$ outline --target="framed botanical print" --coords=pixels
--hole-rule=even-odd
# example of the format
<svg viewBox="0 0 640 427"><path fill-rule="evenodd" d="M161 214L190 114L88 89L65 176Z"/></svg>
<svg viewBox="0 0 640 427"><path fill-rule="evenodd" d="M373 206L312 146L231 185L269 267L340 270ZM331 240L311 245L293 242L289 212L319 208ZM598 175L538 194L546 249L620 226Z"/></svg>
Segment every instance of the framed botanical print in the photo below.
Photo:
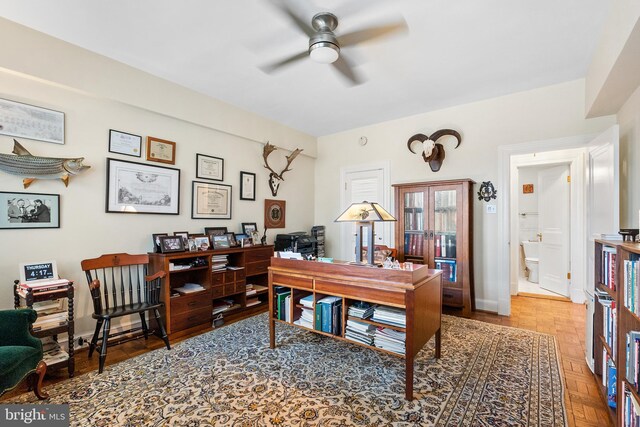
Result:
<svg viewBox="0 0 640 427"><path fill-rule="evenodd" d="M232 189L231 185L207 183L208 182L193 181L192 188L192 219L231 219L232 197Z"/></svg>
<svg viewBox="0 0 640 427"><path fill-rule="evenodd" d="M216 157L200 154L196 154L196 177L199 179L208 179L218 181L223 181L224 177L224 159Z"/></svg>
<svg viewBox="0 0 640 427"><path fill-rule="evenodd" d="M265 228L269 229L278 228L285 228L285 217L286 201L280 200L265 199L265 203L264 220Z"/></svg>
<svg viewBox="0 0 640 427"><path fill-rule="evenodd" d="M148 136L147 138L146 155L146 160L151 161L170 164L175 164L176 148L176 143L174 142L157 138Z"/></svg>
<svg viewBox="0 0 640 427"><path fill-rule="evenodd" d="M256 174L250 172L240 171L240 200L248 200L255 201L256 193Z"/></svg>

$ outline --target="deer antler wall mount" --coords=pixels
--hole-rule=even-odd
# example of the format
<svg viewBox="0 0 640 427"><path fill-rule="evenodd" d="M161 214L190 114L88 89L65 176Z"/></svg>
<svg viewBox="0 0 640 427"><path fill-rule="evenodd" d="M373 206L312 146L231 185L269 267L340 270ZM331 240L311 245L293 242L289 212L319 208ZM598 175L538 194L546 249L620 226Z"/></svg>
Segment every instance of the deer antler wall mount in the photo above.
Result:
<svg viewBox="0 0 640 427"><path fill-rule="evenodd" d="M457 140L457 144L454 148L458 148L461 142L461 136L457 131L450 129L443 129L435 132L429 136L420 133L416 134L409 138L407 145L409 150L416 155L411 146L416 142L420 142L423 148L422 155L425 162L428 162L430 167L433 172L439 171L445 157L444 145L436 142L439 138L447 135L454 136Z"/></svg>
<svg viewBox="0 0 640 427"><path fill-rule="evenodd" d="M274 151L278 148L268 142L264 145L263 151L264 167L270 171L269 180L269 184L273 197L277 196L277 192L279 188L280 184L284 180L283 176L285 172L293 170L289 168L294 159L304 150L297 148L288 156L286 156L287 162L286 166L281 172L277 172L269 166L268 161L268 156Z"/></svg>

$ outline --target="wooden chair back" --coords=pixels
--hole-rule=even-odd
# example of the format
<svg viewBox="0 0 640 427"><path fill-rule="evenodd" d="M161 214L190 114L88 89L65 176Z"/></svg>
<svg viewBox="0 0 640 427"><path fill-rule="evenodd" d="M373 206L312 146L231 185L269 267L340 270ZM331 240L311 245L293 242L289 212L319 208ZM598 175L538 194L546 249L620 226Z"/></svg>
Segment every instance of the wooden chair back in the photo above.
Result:
<svg viewBox="0 0 640 427"><path fill-rule="evenodd" d="M397 249L393 248L390 248L385 245L374 245L374 264L382 264L388 255L394 259L398 258L397 257ZM367 258L368 248L363 246L362 251L362 258L363 260Z"/></svg>
<svg viewBox="0 0 640 427"><path fill-rule="evenodd" d="M103 255L97 258L82 260L81 266L86 275L94 306L94 311L97 315L105 310L123 310L136 304L158 304L160 297L161 278L165 276L165 272L161 271L151 276L147 276L149 258L147 254L133 255L123 253Z"/></svg>

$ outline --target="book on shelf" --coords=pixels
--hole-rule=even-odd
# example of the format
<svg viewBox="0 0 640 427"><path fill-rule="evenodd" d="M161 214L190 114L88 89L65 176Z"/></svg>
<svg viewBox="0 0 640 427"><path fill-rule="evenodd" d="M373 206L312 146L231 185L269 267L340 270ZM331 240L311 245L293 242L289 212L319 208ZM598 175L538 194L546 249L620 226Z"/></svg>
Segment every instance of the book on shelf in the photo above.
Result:
<svg viewBox="0 0 640 427"><path fill-rule="evenodd" d="M606 349L603 349L602 360L602 385L606 388L607 403L611 408L616 408L617 394L617 389L616 384L617 374L615 365L613 361L610 357Z"/></svg>
<svg viewBox="0 0 640 427"><path fill-rule="evenodd" d="M639 386L638 376L640 369L639 360L640 346L640 331L629 331L626 335L626 380L634 387L636 391L640 391Z"/></svg>
<svg viewBox="0 0 640 427"><path fill-rule="evenodd" d="M193 283L185 283L183 286L174 288L172 290L181 294L184 295L201 291L205 290L205 288L199 284Z"/></svg>
<svg viewBox="0 0 640 427"><path fill-rule="evenodd" d="M375 331L376 327L373 325L349 319L347 322L345 330L345 338L354 341L364 344L369 345L373 345Z"/></svg>
<svg viewBox="0 0 640 427"><path fill-rule="evenodd" d="M378 305L380 306L376 306L373 312L372 320L381 323L385 323L393 326L406 327L406 311L403 309L392 307Z"/></svg>
<svg viewBox="0 0 640 427"><path fill-rule="evenodd" d="M304 297L299 300L300 304L305 307L310 308L312 309L314 306L314 299L313 294L310 294Z"/></svg>
<svg viewBox="0 0 640 427"><path fill-rule="evenodd" d="M406 335L405 333L388 328L381 327L377 327L374 336L374 345L379 348L401 354L405 355L405 347Z"/></svg>
<svg viewBox="0 0 640 427"><path fill-rule="evenodd" d="M50 366L51 365L68 360L69 356L67 352L58 346L60 345L55 345L48 350L43 353L43 359L46 364Z"/></svg>
<svg viewBox="0 0 640 427"><path fill-rule="evenodd" d="M316 310L316 329L328 333L339 335L341 331L341 318L342 298L334 296L328 296L318 300ZM317 327L319 323L320 328Z"/></svg>
<svg viewBox="0 0 640 427"><path fill-rule="evenodd" d="M254 298L248 298L246 301L246 307L249 307L257 305L261 303L261 301L256 297Z"/></svg>
<svg viewBox="0 0 640 427"><path fill-rule="evenodd" d="M640 427L640 404L632 393L624 386L623 413L624 427Z"/></svg>
<svg viewBox="0 0 640 427"><path fill-rule="evenodd" d="M255 289L257 293L258 292L267 291L269 287L261 285L253 284L253 289Z"/></svg>
<svg viewBox="0 0 640 427"><path fill-rule="evenodd" d="M443 271L442 276L444 280L448 280L450 282L457 282L457 260L441 259L435 259L435 268Z"/></svg>
<svg viewBox="0 0 640 427"><path fill-rule="evenodd" d="M617 327L616 304L615 300L599 297L598 300L603 307L603 335L607 344L611 350L614 358L616 358L617 348Z"/></svg>
<svg viewBox="0 0 640 427"><path fill-rule="evenodd" d="M361 301L357 301L351 305L348 309L348 315L354 317L363 319L367 319L371 317L376 307L375 305L365 302Z"/></svg>
<svg viewBox="0 0 640 427"><path fill-rule="evenodd" d="M285 321L290 322L291 322L291 294L290 294L285 297L284 302Z"/></svg>
<svg viewBox="0 0 640 427"><path fill-rule="evenodd" d="M277 315L277 319L281 320L285 320L285 301L286 297L290 295L292 291L288 288L282 287L277 287L274 289L276 296L275 294L276 301Z"/></svg>
<svg viewBox="0 0 640 427"><path fill-rule="evenodd" d="M639 300L640 298L638 290L638 279L640 264L638 260L624 260L623 265L623 284L624 304L633 314L639 314Z"/></svg>
<svg viewBox="0 0 640 427"><path fill-rule="evenodd" d="M615 275L616 265L616 248L604 245L602 249L601 269L600 282L603 286L616 291Z"/></svg>

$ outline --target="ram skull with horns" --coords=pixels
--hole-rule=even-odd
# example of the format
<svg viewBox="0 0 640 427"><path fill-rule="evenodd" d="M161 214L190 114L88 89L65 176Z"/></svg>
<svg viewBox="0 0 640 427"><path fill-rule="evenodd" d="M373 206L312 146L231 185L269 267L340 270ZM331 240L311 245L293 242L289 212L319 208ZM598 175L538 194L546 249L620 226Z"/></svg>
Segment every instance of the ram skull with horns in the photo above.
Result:
<svg viewBox="0 0 640 427"><path fill-rule="evenodd" d="M438 172L444 160L445 156L444 146L436 141L443 136L454 136L457 140L457 145L453 148L457 148L461 142L461 136L457 131L450 129L443 129L435 132L429 136L419 133L410 137L407 144L410 151L415 154L417 153L412 149L412 145L416 142L420 142L422 145L422 156L425 162L428 162L432 171Z"/></svg>

